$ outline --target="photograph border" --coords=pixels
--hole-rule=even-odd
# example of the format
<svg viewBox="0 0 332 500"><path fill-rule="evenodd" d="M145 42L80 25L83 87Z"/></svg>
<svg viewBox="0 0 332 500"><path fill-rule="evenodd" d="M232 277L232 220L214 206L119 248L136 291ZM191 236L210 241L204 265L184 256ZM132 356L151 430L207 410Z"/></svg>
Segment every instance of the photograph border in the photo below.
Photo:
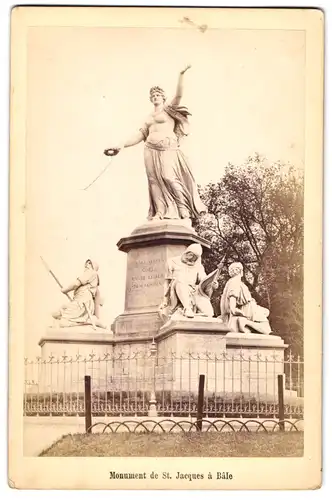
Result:
<svg viewBox="0 0 332 500"><path fill-rule="evenodd" d="M224 9L180 8L164 10L161 17L159 8L124 8L72 7L16 7L12 12L11 58L10 151L10 322L9 429L9 476L15 487L30 489L36 488L111 489L247 489L303 489L319 487L321 480L321 458L322 286L322 222L323 122L324 15L320 10L310 9L279 10L267 9ZM234 480L227 484L212 480L200 481L199 485L182 481L165 482L150 479L144 484L109 481L109 471L117 467L135 472L170 471L173 476L176 470L186 473L210 471L214 474L220 470L220 458L161 458L85 458L51 459L23 457L23 375L24 345L22 341L24 329L24 299L25 289L22 285L25 273L25 194L26 172L25 168L26 110L26 41L29 26L133 26L176 27L185 15L218 29L302 29L306 31L305 181L304 240L304 348L305 370L304 380L305 418L305 442L303 458L222 458L223 470L232 472ZM52 460L52 471L48 462L44 460Z"/></svg>

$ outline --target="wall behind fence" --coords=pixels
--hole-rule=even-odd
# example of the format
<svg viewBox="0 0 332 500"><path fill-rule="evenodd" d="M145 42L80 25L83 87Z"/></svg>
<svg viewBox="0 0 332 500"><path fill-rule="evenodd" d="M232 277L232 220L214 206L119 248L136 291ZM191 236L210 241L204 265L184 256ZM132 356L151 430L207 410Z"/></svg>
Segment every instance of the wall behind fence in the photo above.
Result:
<svg viewBox="0 0 332 500"><path fill-rule="evenodd" d="M284 374L285 417L303 418L303 385L304 367L303 360L296 358L289 352L285 358L276 352L270 352L265 356L260 352L251 356L245 355L240 351L237 355L225 353L218 354L206 352L202 353L186 352L180 356L173 354L162 356L155 351L145 353L96 356L93 352L87 356L70 357L65 354L59 357L50 356L47 360L38 359L25 361L24 415L85 415L84 376L91 376L92 415L109 415L120 416L124 415L147 416L154 400L157 414L161 416L191 416L197 412L197 391L199 375L205 374L205 388L203 412L205 417L250 416L266 416L273 417L278 414L278 375Z"/></svg>

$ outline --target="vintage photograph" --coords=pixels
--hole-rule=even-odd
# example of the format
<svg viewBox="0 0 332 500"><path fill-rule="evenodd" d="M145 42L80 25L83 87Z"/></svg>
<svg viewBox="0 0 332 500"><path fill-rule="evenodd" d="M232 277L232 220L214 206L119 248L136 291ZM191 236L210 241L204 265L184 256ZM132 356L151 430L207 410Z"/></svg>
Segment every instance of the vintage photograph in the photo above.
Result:
<svg viewBox="0 0 332 500"><path fill-rule="evenodd" d="M20 292L22 301L20 338L11 326L22 351L22 361L11 356L11 369L22 368L20 419L23 458L36 457L47 466L47 457L109 457L105 475L109 488L153 480L153 467L128 467L116 457L192 457L269 459L304 458L308 425L312 425L312 405L307 405L307 389L315 380L320 388L320 347L310 355L307 348L315 339L305 336L308 312L306 270L313 252L305 247L305 231L312 231L311 242L319 251L321 215L315 206L310 210L311 226L307 225L307 202L320 196L321 156L307 156L313 137L308 134L308 65L314 56L322 73L322 43L313 51L308 31L311 21L322 38L323 14L318 11L282 11L284 19L266 11L266 23L250 8L246 23L238 11L226 9L230 20L227 25L220 9L105 9L71 8L14 8L12 50L24 51L24 108L20 108L24 139L19 164L24 199L17 206L25 228ZM164 468L156 488L197 487L209 480L205 488L232 488L233 466L224 469L219 460L219 469ZM320 267L312 284L311 305L319 304L312 316L317 328L309 332L320 344ZM317 99L316 132L322 127L322 103ZM322 75L317 73L315 86L322 93ZM12 126L19 128L12 108ZM305 376L307 364L311 366L310 380ZM24 18L25 31L17 34ZM316 184L310 180L316 168Z"/></svg>

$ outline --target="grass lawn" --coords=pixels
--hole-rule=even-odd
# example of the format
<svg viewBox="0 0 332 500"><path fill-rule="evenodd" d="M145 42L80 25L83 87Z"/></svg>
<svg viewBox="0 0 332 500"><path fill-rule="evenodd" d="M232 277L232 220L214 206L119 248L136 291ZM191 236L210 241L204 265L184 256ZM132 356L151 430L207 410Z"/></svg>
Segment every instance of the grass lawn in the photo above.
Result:
<svg viewBox="0 0 332 500"><path fill-rule="evenodd" d="M126 456L139 457L191 457L195 456L208 457L298 457L303 455L303 432L248 433L244 432L238 433L211 433L136 434L126 433L84 434L66 435L48 449L43 451L39 456L60 457L68 457L89 456L98 457L117 456L122 457Z"/></svg>

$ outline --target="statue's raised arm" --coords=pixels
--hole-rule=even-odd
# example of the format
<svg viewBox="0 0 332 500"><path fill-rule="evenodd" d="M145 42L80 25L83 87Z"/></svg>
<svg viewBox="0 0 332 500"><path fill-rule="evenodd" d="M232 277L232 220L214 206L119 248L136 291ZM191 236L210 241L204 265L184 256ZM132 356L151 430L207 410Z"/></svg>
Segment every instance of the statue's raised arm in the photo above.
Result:
<svg viewBox="0 0 332 500"><path fill-rule="evenodd" d="M179 105L181 101L183 94L183 85L184 75L187 70L191 68L191 65L187 65L180 73L178 79L178 81L175 95L172 100L171 103L173 105Z"/></svg>

